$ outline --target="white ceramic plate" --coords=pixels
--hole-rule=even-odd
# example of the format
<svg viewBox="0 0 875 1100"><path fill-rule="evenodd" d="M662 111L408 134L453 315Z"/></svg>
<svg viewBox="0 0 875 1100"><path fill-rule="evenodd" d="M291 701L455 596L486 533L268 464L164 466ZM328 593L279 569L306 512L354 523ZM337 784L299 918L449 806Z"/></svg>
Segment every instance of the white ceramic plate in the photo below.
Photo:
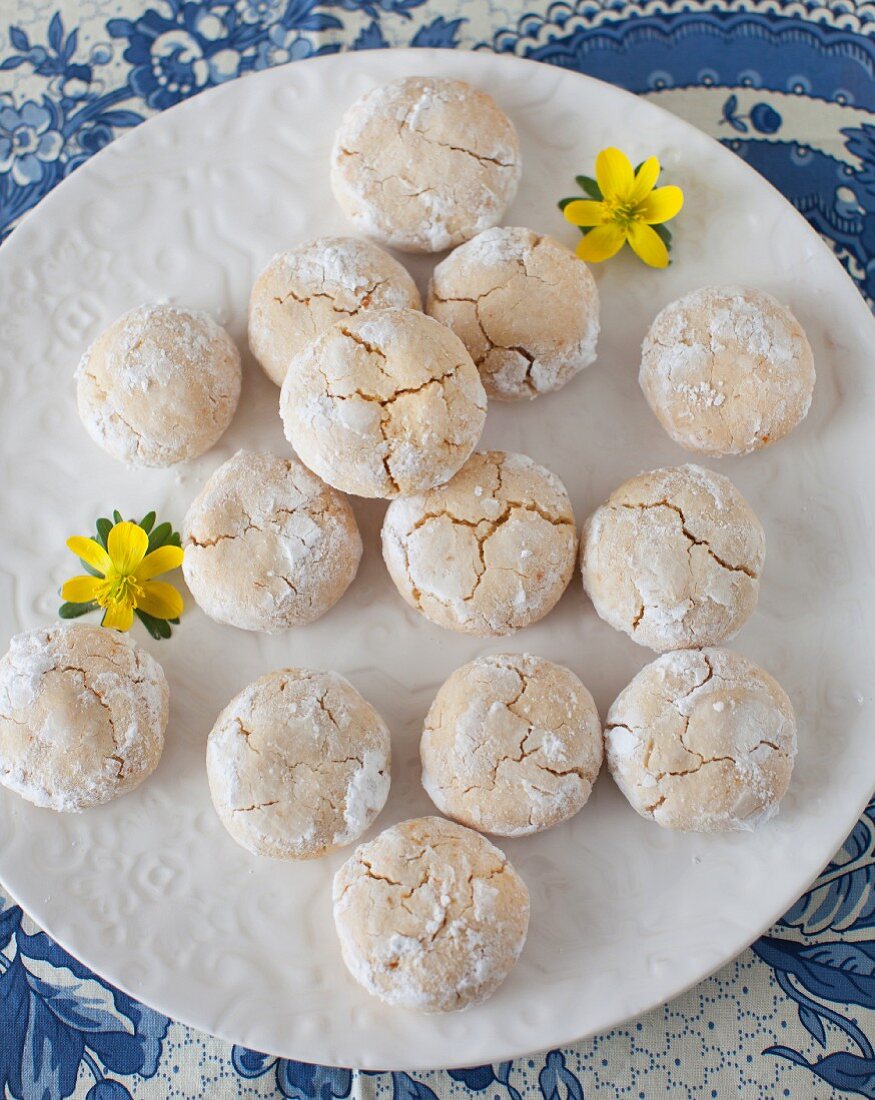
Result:
<svg viewBox="0 0 875 1100"><path fill-rule="evenodd" d="M643 469L685 460L650 413L637 386L638 346L657 309L686 290L722 280L758 285L789 302L814 345L819 378L811 415L791 437L764 453L721 463L763 518L769 548L759 610L734 644L778 676L799 710L801 752L781 816L754 835L675 836L637 817L604 775L585 810L563 827L503 845L531 888L533 912L529 941L517 969L493 1000L465 1014L434 1018L385 1008L358 988L343 970L330 918L330 881L344 854L297 866L250 857L228 837L211 809L204 766L204 739L230 695L267 670L297 664L340 669L385 714L394 735L393 792L377 827L432 809L419 785L418 736L432 694L453 668L483 652L530 651L567 664L588 683L602 711L651 654L599 621L576 581L544 622L504 642L478 641L439 630L407 609L391 585L379 555L380 503L355 502L367 549L359 577L340 605L315 625L270 639L219 626L191 607L170 643L144 642L163 663L171 682L172 710L166 751L156 774L131 796L77 817L37 809L4 791L0 800L0 877L33 917L76 956L124 989L176 1018L253 1048L300 1059L368 1068L421 1068L493 1061L578 1039L664 1001L735 955L796 898L850 830L875 781L871 610L875 603L872 472L875 461L875 323L836 261L790 205L731 153L655 106L580 75L512 58L448 52L355 53L296 64L214 90L143 125L91 160L43 201L0 252L0 637L53 620L59 584L75 565L63 541L113 507L138 515L153 507L177 523L207 474L241 445L287 450L276 411L277 392L249 360L240 411L220 446L197 462L169 471L128 471L93 446L77 419L72 372L82 350L105 324L133 304L165 297L215 313L244 347L247 295L254 276L273 252L312 235L347 231L327 187L331 135L345 107L363 90L393 77L420 73L462 78L491 91L520 128L525 166L520 194L506 221L577 240L554 206L604 145L618 144L636 160L655 152L687 195L671 270L654 273L628 255L596 270L604 305L599 361L558 395L491 409L483 444L527 452L564 478L580 521L623 479ZM424 281L430 264L417 259L414 273Z"/></svg>

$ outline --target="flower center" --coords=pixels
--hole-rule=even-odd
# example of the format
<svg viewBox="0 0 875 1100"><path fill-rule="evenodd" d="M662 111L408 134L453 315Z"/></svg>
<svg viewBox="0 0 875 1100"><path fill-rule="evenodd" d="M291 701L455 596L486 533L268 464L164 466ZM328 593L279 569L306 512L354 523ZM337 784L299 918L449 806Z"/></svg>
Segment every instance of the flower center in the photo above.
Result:
<svg viewBox="0 0 875 1100"><path fill-rule="evenodd" d="M136 606L143 593L143 589L134 575L119 573L110 568L97 594L97 600L100 606L117 605Z"/></svg>
<svg viewBox="0 0 875 1100"><path fill-rule="evenodd" d="M15 130L12 135L13 144L17 152L21 154L34 151L38 143L36 135L31 127L22 125Z"/></svg>
<svg viewBox="0 0 875 1100"><path fill-rule="evenodd" d="M611 220L625 228L637 221L641 220L641 215L638 206L629 202L615 199L606 199L605 202Z"/></svg>

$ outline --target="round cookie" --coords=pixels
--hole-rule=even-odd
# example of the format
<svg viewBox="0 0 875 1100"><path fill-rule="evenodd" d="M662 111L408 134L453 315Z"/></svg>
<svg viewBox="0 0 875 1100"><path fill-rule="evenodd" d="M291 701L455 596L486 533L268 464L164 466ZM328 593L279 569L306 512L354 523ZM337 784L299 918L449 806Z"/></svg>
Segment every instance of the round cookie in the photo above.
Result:
<svg viewBox="0 0 875 1100"><path fill-rule="evenodd" d="M703 287L666 306L655 319L644 342L639 382L650 407L673 440L690 451L717 456L746 454L772 444L787 435L808 413L816 380L812 351L802 327L787 307L767 293L749 287Z"/></svg>
<svg viewBox="0 0 875 1100"><path fill-rule="evenodd" d="M489 95L463 82L411 76L365 92L346 112L336 135L331 158L331 185L340 207L359 231L400 250L414 252L437 252L453 246L498 223L515 195L521 174L519 141L513 125Z"/></svg>
<svg viewBox="0 0 875 1100"><path fill-rule="evenodd" d="M525 228L490 228L456 249L435 268L428 292L427 312L454 331L462 339L480 371L487 394L500 400L524 400L559 389L595 360L599 326L599 303L597 286L587 266L558 241Z"/></svg>
<svg viewBox="0 0 875 1100"><path fill-rule="evenodd" d="M279 859L310 859L357 840L384 807L390 787L390 734L380 716L345 678L336 673L291 669L265 675L241 691L221 713L207 740L207 770L211 795L217 814L232 837L251 853Z"/></svg>
<svg viewBox="0 0 875 1100"><path fill-rule="evenodd" d="M162 667L127 636L95 625L76 623L35 630L15 636L0 663L0 782L35 805L63 812L77 812L106 803L134 789L153 772L162 754L170 694Z"/></svg>
<svg viewBox="0 0 875 1100"><path fill-rule="evenodd" d="M230 424L237 406L241 388L241 362L239 352L227 332L206 313L162 304L140 306L126 313L101 333L83 356L76 372L78 408L83 423L94 441L115 458L134 466L163 467L196 457L212 447Z"/></svg>
<svg viewBox="0 0 875 1100"><path fill-rule="evenodd" d="M271 380L281 387L290 362L309 343L333 324L369 308L399 307L421 309L421 298L412 277L394 258L371 242L347 237L322 237L276 255L262 271L252 289L249 307L248 339L251 351Z"/></svg>
<svg viewBox="0 0 875 1100"><path fill-rule="evenodd" d="M396 824L359 848L335 875L333 890L334 918L344 961L356 982L390 1005L433 1013L454 1011L485 1001L509 975L524 946L529 920L529 891L504 854L478 833L438 817L425 817Z"/></svg>
<svg viewBox="0 0 875 1100"><path fill-rule="evenodd" d="M547 829L575 815L588 800L603 759L602 730L598 713L589 691L569 669L532 655L504 654L478 658L456 670L441 687L429 711L421 741L422 783L439 811L472 828L503 836L521 836Z"/></svg>
<svg viewBox="0 0 875 1100"><path fill-rule="evenodd" d="M727 649L707 649L667 653L643 668L609 708L605 732L608 767L625 797L638 813L668 828L699 832L750 830L775 815L790 781L797 745L796 724L791 702L774 678L744 657Z"/></svg>
<svg viewBox="0 0 875 1100"><path fill-rule="evenodd" d="M461 632L485 636L504 636L542 619L560 599L574 571L578 540L569 494L557 476L524 455L491 451L474 454L451 482L423 494L394 501L387 510L382 530L383 556L392 580L407 603L438 625Z"/></svg>
<svg viewBox="0 0 875 1100"><path fill-rule="evenodd" d="M430 317L409 309L368 310L327 330L296 357L282 387L280 406L286 436L303 462L327 482L345 492L365 497L390 498L420 492L447 481L466 461L478 441L486 419L486 397L476 368L459 338Z"/></svg>
<svg viewBox="0 0 875 1100"><path fill-rule="evenodd" d="M273 633L316 620L339 600L356 575L362 552L362 540L349 502L294 459L241 450L215 470L189 508L184 521L184 577L197 603L213 620L244 629Z"/></svg>
<svg viewBox="0 0 875 1100"><path fill-rule="evenodd" d="M601 618L639 643L659 651L714 645L735 635L756 607L765 554L765 535L761 524L743 496L726 477L692 464L648 471L623 483L585 523L581 541L581 564L584 586Z"/></svg>

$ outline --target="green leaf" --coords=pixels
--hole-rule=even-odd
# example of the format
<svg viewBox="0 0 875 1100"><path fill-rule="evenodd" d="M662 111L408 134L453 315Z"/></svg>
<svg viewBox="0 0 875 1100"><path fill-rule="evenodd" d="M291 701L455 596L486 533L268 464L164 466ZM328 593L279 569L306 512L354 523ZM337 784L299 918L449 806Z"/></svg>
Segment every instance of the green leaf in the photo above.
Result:
<svg viewBox="0 0 875 1100"><path fill-rule="evenodd" d="M656 224L651 227L663 241L668 251L671 251L672 243L672 235L669 229L663 224Z"/></svg>
<svg viewBox="0 0 875 1100"><path fill-rule="evenodd" d="M61 619L74 619L98 609L98 604L94 601L86 603L78 603L64 602L59 609L58 614Z"/></svg>
<svg viewBox="0 0 875 1100"><path fill-rule="evenodd" d="M634 174L637 175L640 170L644 165L645 161L643 161L636 165L634 169ZM657 176L657 181L662 171L661 165L659 172Z"/></svg>
<svg viewBox="0 0 875 1100"><path fill-rule="evenodd" d="M89 575L97 577L103 577L103 574L84 560L80 558L79 560L82 567Z"/></svg>
<svg viewBox="0 0 875 1100"><path fill-rule="evenodd" d="M114 510L113 515L114 522L117 524L124 522L123 518L118 510Z"/></svg>
<svg viewBox="0 0 875 1100"><path fill-rule="evenodd" d="M139 523L139 525L147 534L151 531L156 519L156 515L155 511L150 511Z"/></svg>
<svg viewBox="0 0 875 1100"><path fill-rule="evenodd" d="M182 546L180 533L174 531L170 538L168 540L168 545L172 545L181 548Z"/></svg>
<svg viewBox="0 0 875 1100"><path fill-rule="evenodd" d="M172 536L173 530L170 523L165 522L154 528L149 536L147 553L152 551L166 544Z"/></svg>
<svg viewBox="0 0 875 1100"><path fill-rule="evenodd" d="M603 195L597 182L594 178L584 175L575 176L575 181L584 192L592 198L598 201L603 201Z"/></svg>
<svg viewBox="0 0 875 1100"><path fill-rule="evenodd" d="M107 541L108 535L113 525L112 520L101 516L96 522L98 541L102 544L104 549L107 549Z"/></svg>
<svg viewBox="0 0 875 1100"><path fill-rule="evenodd" d="M158 619L137 608L135 613L152 637L157 640L168 639L172 634L170 623L165 620Z"/></svg>

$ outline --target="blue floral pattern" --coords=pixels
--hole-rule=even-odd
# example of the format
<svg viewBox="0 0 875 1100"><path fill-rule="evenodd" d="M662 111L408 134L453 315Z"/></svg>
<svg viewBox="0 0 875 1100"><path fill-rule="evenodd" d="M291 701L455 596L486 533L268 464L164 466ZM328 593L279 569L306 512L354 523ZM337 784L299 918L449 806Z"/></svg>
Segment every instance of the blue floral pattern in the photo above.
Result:
<svg viewBox="0 0 875 1100"><path fill-rule="evenodd" d="M11 906L0 913L0 999L3 1011L3 1041L0 1047L0 1087L15 1100L67 1097L73 1093L82 1066L94 1079L87 1095L93 1100L130 1097L126 1086L109 1075L148 1078L155 1074L169 1022L167 1018L128 997L91 973L43 933L29 934L23 930L21 909Z"/></svg>
<svg viewBox="0 0 875 1100"><path fill-rule="evenodd" d="M0 172L9 173L14 184L21 186L40 182L51 163L58 160L64 141L57 127L58 115L51 101L46 99L42 105L27 101L19 110L7 104L0 108Z"/></svg>
<svg viewBox="0 0 875 1100"><path fill-rule="evenodd" d="M60 10L44 17L35 6L24 24L0 29L0 238L63 178L121 133L150 116L203 90L258 70L340 50L396 46L489 48L587 72L654 99L679 91L713 107L710 131L772 181L828 240L870 301L875 299L875 18L869 4L829 0L717 0L690 5L679 0L503 0L480 6L453 0L172 0L94 0L87 24L69 26ZM430 1074L369 1074L304 1064L214 1043L227 1093L201 1087L204 1095L279 1096L296 1100L340 1100L357 1095L365 1077L371 1094L398 1100L431 1100L450 1095L505 1100L583 1100L591 1084L600 1094L658 1095L647 1083L648 1073L672 1077L677 1096L724 1096L713 1085L727 1069L720 1036L709 1044L708 1004L749 994L746 980L770 983L775 1008L745 1041L752 1052L737 1060L735 1095L875 1098L875 1048L871 1039L875 999L875 801L831 864L775 928L721 977L662 1011L666 1049L657 1056L641 1021L568 1050L528 1059ZM148 1095L196 1095L172 1083L188 1044L208 1043L113 988L28 924L16 906L0 910L0 1087L13 1100L85 1097L89 1100L123 1100L155 1087ZM699 1084L680 1083L681 1063L668 1048L694 1034L706 1064ZM807 103L834 120L828 133L811 133L805 123ZM757 1060L757 1076L745 1076L744 1064Z"/></svg>

